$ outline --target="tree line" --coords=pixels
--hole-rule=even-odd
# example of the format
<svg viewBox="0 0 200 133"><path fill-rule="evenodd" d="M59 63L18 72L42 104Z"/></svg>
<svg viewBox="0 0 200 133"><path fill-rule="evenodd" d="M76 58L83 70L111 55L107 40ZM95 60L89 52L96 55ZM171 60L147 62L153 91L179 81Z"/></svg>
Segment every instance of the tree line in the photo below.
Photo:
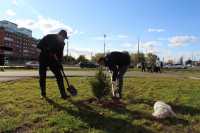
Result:
<svg viewBox="0 0 200 133"><path fill-rule="evenodd" d="M139 63L145 62L148 63L152 63L152 64L156 62L156 59L158 59L158 56L152 53L145 54L143 53L130 53L131 61L131 65L135 66ZM95 55L90 58L92 59L88 59L84 56L86 55L81 55L77 58L76 58L72 56L64 56L64 63L67 64L77 64L81 62L85 62L89 61L93 62L97 62L97 60L101 57L105 55L102 53L96 53Z"/></svg>

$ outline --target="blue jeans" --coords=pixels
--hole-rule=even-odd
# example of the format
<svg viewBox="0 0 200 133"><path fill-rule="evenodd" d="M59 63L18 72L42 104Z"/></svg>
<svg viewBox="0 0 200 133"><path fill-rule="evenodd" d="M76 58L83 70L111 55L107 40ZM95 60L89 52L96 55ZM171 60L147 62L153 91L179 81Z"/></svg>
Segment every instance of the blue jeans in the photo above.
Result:
<svg viewBox="0 0 200 133"><path fill-rule="evenodd" d="M129 66L122 66L118 68L118 72L116 80L117 82L117 86L120 99L121 97L122 99L122 95L123 83L123 79L124 75L128 69Z"/></svg>

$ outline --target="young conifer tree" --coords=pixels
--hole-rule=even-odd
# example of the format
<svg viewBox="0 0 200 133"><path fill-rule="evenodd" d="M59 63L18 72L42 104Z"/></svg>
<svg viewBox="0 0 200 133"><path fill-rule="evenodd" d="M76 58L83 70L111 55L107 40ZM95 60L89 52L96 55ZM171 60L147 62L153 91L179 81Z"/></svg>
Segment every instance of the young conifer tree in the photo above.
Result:
<svg viewBox="0 0 200 133"><path fill-rule="evenodd" d="M107 74L103 72L103 68L101 67L100 67L98 72L96 73L95 78L96 79L91 80L90 84L91 82L92 91L95 97L99 100L100 100L105 97L108 96L109 92L110 93L111 84L110 79Z"/></svg>

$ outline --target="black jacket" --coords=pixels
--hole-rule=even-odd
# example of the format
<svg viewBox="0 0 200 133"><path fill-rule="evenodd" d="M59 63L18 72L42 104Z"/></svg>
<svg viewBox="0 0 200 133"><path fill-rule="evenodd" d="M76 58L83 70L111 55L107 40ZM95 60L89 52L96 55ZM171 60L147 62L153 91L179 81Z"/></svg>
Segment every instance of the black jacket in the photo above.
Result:
<svg viewBox="0 0 200 133"><path fill-rule="evenodd" d="M120 52L114 51L116 52L112 52L106 55L105 60L105 66L107 66L112 72L113 70L113 81L117 80L116 79L117 74L119 71L120 67L127 66L131 65L130 64L130 55L126 52Z"/></svg>
<svg viewBox="0 0 200 133"><path fill-rule="evenodd" d="M42 53L48 54L50 55L55 53L59 60L62 60L63 56L63 52L64 46L65 45L64 41L60 40L57 34L51 34L47 35L41 39L37 46L37 48L41 49Z"/></svg>

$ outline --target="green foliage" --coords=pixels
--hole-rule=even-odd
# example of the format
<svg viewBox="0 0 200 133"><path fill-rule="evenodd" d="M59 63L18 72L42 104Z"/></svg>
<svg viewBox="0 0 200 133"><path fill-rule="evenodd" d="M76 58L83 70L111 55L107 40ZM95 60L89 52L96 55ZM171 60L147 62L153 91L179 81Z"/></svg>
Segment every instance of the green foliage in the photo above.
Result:
<svg viewBox="0 0 200 133"><path fill-rule="evenodd" d="M157 60L158 56L152 53L148 53L147 56L147 62L151 64L155 64L156 62L156 58Z"/></svg>
<svg viewBox="0 0 200 133"><path fill-rule="evenodd" d="M144 53L138 53L140 54L136 53L132 53L131 56L131 63L135 65L135 67L138 63L145 62L145 57Z"/></svg>
<svg viewBox="0 0 200 133"><path fill-rule="evenodd" d="M131 56L131 64L134 64L135 66L139 63L144 62L148 64L155 64L156 60L158 57L158 56L152 53L148 53L146 56L144 53L138 53L140 54L136 53L132 53Z"/></svg>
<svg viewBox="0 0 200 133"><path fill-rule="evenodd" d="M81 55L77 58L77 62L85 62L89 60L87 59L85 59L87 58L83 55Z"/></svg>
<svg viewBox="0 0 200 133"><path fill-rule="evenodd" d="M64 56L64 63L69 64L76 64L77 61L76 60L73 56L66 56L68 55Z"/></svg>
<svg viewBox="0 0 200 133"><path fill-rule="evenodd" d="M190 59L186 60L185 63L186 65L191 64L192 66L192 60Z"/></svg>
<svg viewBox="0 0 200 133"><path fill-rule="evenodd" d="M95 97L99 99L99 100L104 97L108 95L110 92L111 85L110 80L110 79L103 71L102 67L100 67L98 72L96 74L95 79L91 80L92 91Z"/></svg>
<svg viewBox="0 0 200 133"><path fill-rule="evenodd" d="M97 53L93 56L92 57L91 61L96 62L98 61L100 57L104 57L104 53Z"/></svg>

